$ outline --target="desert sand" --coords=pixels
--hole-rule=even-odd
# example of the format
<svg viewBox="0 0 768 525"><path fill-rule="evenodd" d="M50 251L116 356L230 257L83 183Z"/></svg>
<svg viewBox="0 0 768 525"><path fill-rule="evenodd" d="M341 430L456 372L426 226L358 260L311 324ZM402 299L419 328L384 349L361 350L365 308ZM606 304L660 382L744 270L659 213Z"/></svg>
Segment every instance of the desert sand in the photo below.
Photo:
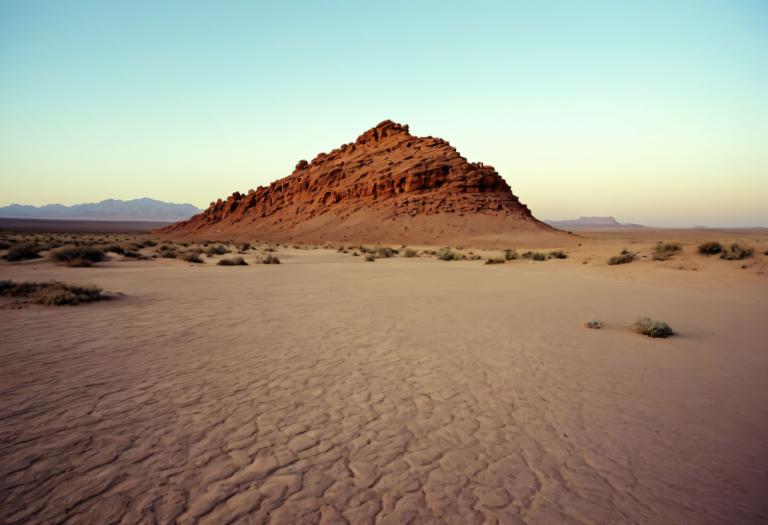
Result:
<svg viewBox="0 0 768 525"><path fill-rule="evenodd" d="M114 259L90 268L68 268L43 260L0 264L0 279L92 283L126 295L116 300L73 307L0 308L3 333L0 349L0 523L753 523L768 520L768 399L765 382L768 372L768 282L765 232L638 232L585 233L566 260L512 261L505 264L398 257L372 262L333 250L277 248L282 264L226 267L164 259L142 261ZM706 240L739 238L758 248L756 256L746 261L724 261L695 254L697 235ZM627 247L646 255L657 239L683 241L683 253L663 262L643 258L626 265L608 266L604 259ZM653 340L631 331L632 322L643 314L668 321L678 336ZM583 327L592 317L604 321L601 331Z"/></svg>

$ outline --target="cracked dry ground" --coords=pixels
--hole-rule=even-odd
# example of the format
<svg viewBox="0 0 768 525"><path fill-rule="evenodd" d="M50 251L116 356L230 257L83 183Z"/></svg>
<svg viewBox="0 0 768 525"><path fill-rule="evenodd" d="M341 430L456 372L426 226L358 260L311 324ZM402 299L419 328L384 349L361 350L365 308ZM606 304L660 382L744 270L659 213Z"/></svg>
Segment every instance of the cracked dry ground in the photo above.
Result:
<svg viewBox="0 0 768 525"><path fill-rule="evenodd" d="M74 308L2 310L0 416L0 523L747 523L766 519L766 367L765 288L704 290L607 277L571 266L525 264L491 268L478 264L402 259L366 264L346 256L316 253L285 255L281 267L190 267L176 262L128 263L78 270L42 265L2 269L10 278L55 278L96 284L129 294L122 300ZM642 338L623 327L648 311L669 321L683 335L663 342ZM608 328L594 332L581 327L584 316L599 315Z"/></svg>

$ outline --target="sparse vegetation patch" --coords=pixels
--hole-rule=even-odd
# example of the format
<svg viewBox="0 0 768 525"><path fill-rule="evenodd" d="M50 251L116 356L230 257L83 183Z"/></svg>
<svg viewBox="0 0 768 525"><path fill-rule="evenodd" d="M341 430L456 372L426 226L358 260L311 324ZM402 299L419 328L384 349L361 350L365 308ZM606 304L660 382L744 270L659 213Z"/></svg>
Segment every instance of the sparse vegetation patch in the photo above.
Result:
<svg viewBox="0 0 768 525"><path fill-rule="evenodd" d="M40 251L44 248L33 242L23 242L15 244L9 249L4 258L9 261L14 262L26 260L36 259L40 257Z"/></svg>
<svg viewBox="0 0 768 525"><path fill-rule="evenodd" d="M723 250L720 257L725 260L741 260L752 257L755 251L750 247L743 246L736 243L727 248Z"/></svg>
<svg viewBox="0 0 768 525"><path fill-rule="evenodd" d="M9 280L0 281L0 295L29 299L25 302L34 302L48 306L77 305L107 299L100 288L93 286L71 285L57 281L41 282L27 282L15 283Z"/></svg>
<svg viewBox="0 0 768 525"><path fill-rule="evenodd" d="M648 317L642 317L635 322L634 327L635 332L654 338L665 338L674 335L674 333L670 326L666 322L652 319Z"/></svg>
<svg viewBox="0 0 768 525"><path fill-rule="evenodd" d="M613 256L608 260L608 265L614 265L625 264L630 263L636 259L637 255L634 253L627 250L623 250L619 255Z"/></svg>

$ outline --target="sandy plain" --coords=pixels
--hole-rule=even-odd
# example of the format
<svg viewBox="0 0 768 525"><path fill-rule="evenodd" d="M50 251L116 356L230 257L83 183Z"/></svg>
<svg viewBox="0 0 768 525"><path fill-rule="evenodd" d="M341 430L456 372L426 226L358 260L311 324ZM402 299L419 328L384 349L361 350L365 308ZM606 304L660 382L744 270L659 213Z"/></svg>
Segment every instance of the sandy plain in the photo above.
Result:
<svg viewBox="0 0 768 525"><path fill-rule="evenodd" d="M227 267L162 259L142 261L116 259L88 268L68 268L43 260L0 264L0 279L91 283L126 296L113 301L70 307L0 308L0 523L758 523L768 521L768 256L768 235L763 231L665 231L586 232L567 260L512 261L505 264L398 257L371 262L332 250L277 248L282 264ZM723 261L694 253L699 240L745 241L756 248L756 256L744 261ZM669 339L649 339L631 331L633 320L644 315L666 320L679 334ZM683 242L683 252L662 263L648 257L656 240ZM641 258L628 265L608 266L604 261L625 247L640 252ZM595 317L606 323L602 330L586 330L584 322Z"/></svg>

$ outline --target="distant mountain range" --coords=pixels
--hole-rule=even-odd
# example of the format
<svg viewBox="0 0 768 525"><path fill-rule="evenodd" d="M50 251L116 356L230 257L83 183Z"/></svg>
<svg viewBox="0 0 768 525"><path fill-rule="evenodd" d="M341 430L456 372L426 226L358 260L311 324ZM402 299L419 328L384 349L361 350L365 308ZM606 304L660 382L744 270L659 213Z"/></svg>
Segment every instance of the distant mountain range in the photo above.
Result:
<svg viewBox="0 0 768 525"><path fill-rule="evenodd" d="M544 220L544 222L558 229L569 229L590 228L594 229L611 228L646 228L646 226L630 223L621 223L611 216L599 217L601 216L594 216L590 217L581 217L577 219L561 220Z"/></svg>
<svg viewBox="0 0 768 525"><path fill-rule="evenodd" d="M59 204L51 204L38 207L27 205L13 204L0 208L0 217L7 218L50 219L114 221L141 221L174 222L188 219L202 210L191 204L182 204L170 203L148 198L126 200L107 199L97 203L88 203L66 206Z"/></svg>

